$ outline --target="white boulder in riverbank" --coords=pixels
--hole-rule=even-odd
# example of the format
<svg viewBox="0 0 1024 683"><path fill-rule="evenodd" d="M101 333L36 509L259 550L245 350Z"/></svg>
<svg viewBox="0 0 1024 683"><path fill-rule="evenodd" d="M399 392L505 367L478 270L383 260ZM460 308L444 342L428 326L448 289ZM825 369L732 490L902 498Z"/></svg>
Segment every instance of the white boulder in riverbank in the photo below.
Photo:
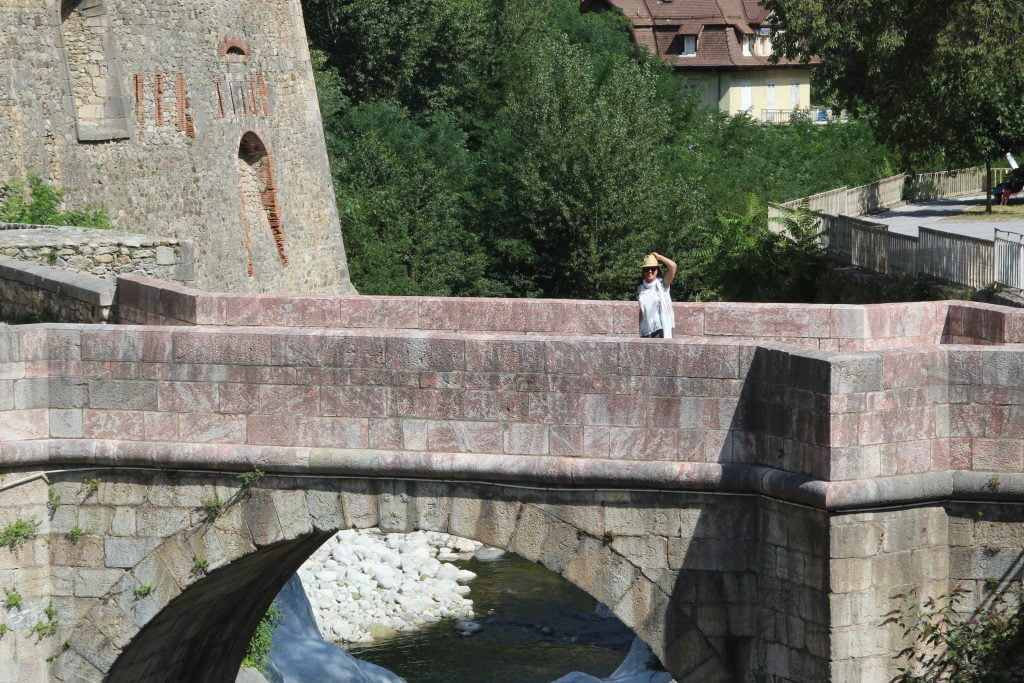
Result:
<svg viewBox="0 0 1024 683"><path fill-rule="evenodd" d="M408 534L384 534L376 529L340 531L312 555L298 572L318 625L325 637L339 643L371 642L397 632L417 630L422 625L446 618L459 619L473 618L473 604L465 595L469 593L467 583L477 576L452 564L453 559L466 559L484 546L477 542L436 532L415 532Z"/></svg>

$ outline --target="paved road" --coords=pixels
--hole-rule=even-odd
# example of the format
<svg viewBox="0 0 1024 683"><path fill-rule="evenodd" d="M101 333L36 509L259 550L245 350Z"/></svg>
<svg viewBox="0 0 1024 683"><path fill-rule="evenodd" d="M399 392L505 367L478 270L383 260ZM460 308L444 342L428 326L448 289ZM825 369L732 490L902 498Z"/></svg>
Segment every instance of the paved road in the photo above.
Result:
<svg viewBox="0 0 1024 683"><path fill-rule="evenodd" d="M887 223L891 232L913 236L917 236L919 226L969 236L992 240L996 229L1020 233L1024 233L1024 220L1017 218L982 220L954 220L948 217L964 212L972 207L983 206L985 201L985 195L978 195L909 204L867 217L868 220Z"/></svg>

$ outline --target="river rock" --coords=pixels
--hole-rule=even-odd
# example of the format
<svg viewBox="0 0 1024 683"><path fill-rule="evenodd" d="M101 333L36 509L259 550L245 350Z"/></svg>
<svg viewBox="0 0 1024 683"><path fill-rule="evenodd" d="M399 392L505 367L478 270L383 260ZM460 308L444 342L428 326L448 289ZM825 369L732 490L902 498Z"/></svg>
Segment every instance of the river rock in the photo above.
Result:
<svg viewBox="0 0 1024 683"><path fill-rule="evenodd" d="M471 591L467 584L477 577L474 573L437 559L454 555L453 550L482 549L482 544L436 532L416 532L408 534L383 534L377 529L340 531L312 555L298 571L321 630L338 643L371 642L375 636L384 637L395 631L409 631L444 618L464 619L473 616L472 601L466 597ZM374 627L384 625L387 631Z"/></svg>
<svg viewBox="0 0 1024 683"><path fill-rule="evenodd" d="M477 633L482 630L482 626L478 622L467 620L461 620L455 623L454 630L462 636L468 636Z"/></svg>

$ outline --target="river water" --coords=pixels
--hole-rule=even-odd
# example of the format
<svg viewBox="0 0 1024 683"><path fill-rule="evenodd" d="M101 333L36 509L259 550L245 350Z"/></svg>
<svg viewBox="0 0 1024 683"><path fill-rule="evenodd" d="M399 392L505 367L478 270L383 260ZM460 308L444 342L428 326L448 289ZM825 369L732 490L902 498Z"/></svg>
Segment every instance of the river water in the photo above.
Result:
<svg viewBox="0 0 1024 683"><path fill-rule="evenodd" d="M483 628L478 634L462 637L454 630L452 621L441 621L414 633L400 635L389 640L368 645L349 647L349 653L391 670L413 683L437 681L447 683L547 683L571 671L581 671L599 677L609 676L624 659L634 636L617 618L595 615L596 601L557 574L510 553L493 560L470 559L456 564L479 575L470 585L476 620Z"/></svg>

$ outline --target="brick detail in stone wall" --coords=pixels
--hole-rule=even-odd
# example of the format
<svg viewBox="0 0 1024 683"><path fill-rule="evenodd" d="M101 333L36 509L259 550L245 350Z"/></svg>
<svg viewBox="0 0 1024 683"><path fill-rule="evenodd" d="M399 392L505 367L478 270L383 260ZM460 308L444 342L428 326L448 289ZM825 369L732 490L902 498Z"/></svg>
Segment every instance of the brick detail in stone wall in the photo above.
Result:
<svg viewBox="0 0 1024 683"><path fill-rule="evenodd" d="M161 127L164 122L163 112L164 104L163 99L165 87L165 80L163 74L158 73L154 75L154 92L155 114L156 124Z"/></svg>
<svg viewBox="0 0 1024 683"><path fill-rule="evenodd" d="M133 89L135 101L135 113L140 133L144 128L145 115L144 106L145 79L142 74L136 73L133 77Z"/></svg>
<svg viewBox="0 0 1024 683"><path fill-rule="evenodd" d="M213 81L216 94L217 108L220 118L224 118L226 114L221 86L221 80L219 76L214 76Z"/></svg>
<svg viewBox="0 0 1024 683"><path fill-rule="evenodd" d="M191 103L187 93L186 79L184 73L180 72L176 74L175 83L175 90L177 106L177 131L183 133L191 139L195 139L195 130L193 118L190 111Z"/></svg>
<svg viewBox="0 0 1024 683"><path fill-rule="evenodd" d="M230 61L236 61L242 63L246 62L250 53L250 49L247 43L238 39L225 39L218 47L218 54Z"/></svg>
<svg viewBox="0 0 1024 683"><path fill-rule="evenodd" d="M272 154L268 151L259 136L252 132L248 132L242 138L239 149L238 169L239 173L239 194L242 205L243 219L249 264L250 278L255 269L252 242L252 234L257 225L266 225L272 237L278 260L281 266L287 266L288 262L284 243L284 231L281 222Z"/></svg>
<svg viewBox="0 0 1024 683"><path fill-rule="evenodd" d="M266 81L264 75L261 73L257 75L258 88L259 87L260 100L262 108L262 114L266 117L270 115L269 106L269 89Z"/></svg>

